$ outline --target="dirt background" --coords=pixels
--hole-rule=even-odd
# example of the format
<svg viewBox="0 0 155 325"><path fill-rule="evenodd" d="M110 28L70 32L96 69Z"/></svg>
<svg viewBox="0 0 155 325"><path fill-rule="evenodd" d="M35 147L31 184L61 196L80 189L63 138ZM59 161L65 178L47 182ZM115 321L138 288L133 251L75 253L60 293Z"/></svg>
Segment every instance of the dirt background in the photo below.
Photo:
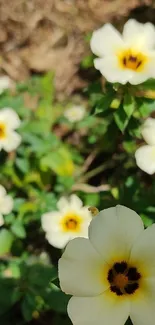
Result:
<svg viewBox="0 0 155 325"><path fill-rule="evenodd" d="M55 85L58 94L64 94L68 96L74 91L83 87L87 83L84 79L80 77L80 62L85 56L89 54L89 43L85 41L86 35L106 22L112 22L117 25L121 24L130 16L140 15L140 19L152 21L154 19L155 1L147 0L51 0L0 0L0 58L1 74L7 73L14 80L19 81L29 77L33 73L43 73L51 70L55 70Z"/></svg>

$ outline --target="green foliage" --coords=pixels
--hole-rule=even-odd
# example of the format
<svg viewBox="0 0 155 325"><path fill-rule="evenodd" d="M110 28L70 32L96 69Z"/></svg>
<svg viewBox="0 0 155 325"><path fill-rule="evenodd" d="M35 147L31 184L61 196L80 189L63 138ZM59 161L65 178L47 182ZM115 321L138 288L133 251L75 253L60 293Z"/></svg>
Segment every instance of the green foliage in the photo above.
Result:
<svg viewBox="0 0 155 325"><path fill-rule="evenodd" d="M59 285L57 270L58 260L61 255L61 251L51 246L46 240L44 231L41 227L41 217L44 213L57 210L57 202L61 196L68 196L74 192L81 198L85 206L95 206L100 210L118 204L126 205L139 213L146 227L152 224L155 220L154 198L155 194L155 179L144 173L136 166L135 157L135 152L142 142L141 131L141 126L145 118L154 115L155 108L154 89L154 80L149 81L140 86L134 87L130 85L123 86L118 84L114 85L107 83L103 86L97 79L86 88L83 95L76 95L66 100L59 102L55 99L54 76L51 72L41 76L36 76L24 83L18 84L14 92L8 91L0 95L0 108L11 106L18 113L22 122L18 131L22 138L22 142L16 151L8 154L3 151L0 152L0 182L13 198L14 202L13 212L4 216L4 224L0 230L0 324L9 325L17 325L32 324L34 318L37 324L46 323L46 316L51 319L53 325L69 325L70 323L67 317L67 304L70 297L61 292ZM73 123L64 118L64 110L73 103L84 104L87 110L84 118L80 121ZM87 57L82 63L82 68L89 69L92 65L93 57ZM130 324L130 319L126 324Z"/></svg>

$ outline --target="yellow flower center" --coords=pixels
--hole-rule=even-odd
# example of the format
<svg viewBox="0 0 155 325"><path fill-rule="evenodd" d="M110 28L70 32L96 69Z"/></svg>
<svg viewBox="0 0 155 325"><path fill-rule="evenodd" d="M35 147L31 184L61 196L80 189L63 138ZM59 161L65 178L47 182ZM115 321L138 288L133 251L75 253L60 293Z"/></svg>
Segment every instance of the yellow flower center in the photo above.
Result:
<svg viewBox="0 0 155 325"><path fill-rule="evenodd" d="M137 52L134 51L130 49L126 50L124 50L124 51L118 54L119 63L122 69L129 69L134 71L139 72L143 70L145 65L148 60L147 56L144 55L144 54Z"/></svg>
<svg viewBox="0 0 155 325"><path fill-rule="evenodd" d="M63 229L63 231L67 232L69 231L76 232L80 231L81 219L81 217L80 216L73 213L68 213L70 214L66 214L61 222Z"/></svg>
<svg viewBox="0 0 155 325"><path fill-rule="evenodd" d="M1 122L0 125L0 139L4 139L6 136L6 128L5 124Z"/></svg>
<svg viewBox="0 0 155 325"><path fill-rule="evenodd" d="M113 265L113 266L108 272L107 280L108 280L110 284L110 288L111 292L112 292L119 296L131 294L134 294L135 292L139 287L139 283L141 278L141 274L138 271L136 267L127 266L129 265L126 262L122 261L123 262L118 262Z"/></svg>

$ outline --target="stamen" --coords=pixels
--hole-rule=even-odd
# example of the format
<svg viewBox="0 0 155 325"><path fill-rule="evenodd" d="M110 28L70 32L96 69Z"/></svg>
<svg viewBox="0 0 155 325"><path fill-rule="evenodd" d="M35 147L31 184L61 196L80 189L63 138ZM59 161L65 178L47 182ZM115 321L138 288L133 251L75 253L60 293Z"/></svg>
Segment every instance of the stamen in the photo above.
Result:
<svg viewBox="0 0 155 325"><path fill-rule="evenodd" d="M133 294L139 287L139 285L136 281L135 283L129 284L124 288L124 289L127 294Z"/></svg>
<svg viewBox="0 0 155 325"><path fill-rule="evenodd" d="M119 296L123 295L123 294L120 289L115 286L111 286L110 288L112 292L114 292Z"/></svg>
<svg viewBox="0 0 155 325"><path fill-rule="evenodd" d="M142 71L145 65L148 60L147 56L140 52L136 52L135 50L129 48L119 53L118 54L118 60L121 67L121 68L125 69L129 69L138 72Z"/></svg>
<svg viewBox="0 0 155 325"><path fill-rule="evenodd" d="M132 268L129 268L127 275L129 280L132 281L138 281L141 277L140 273L136 271L138 270L134 267L130 267Z"/></svg>
<svg viewBox="0 0 155 325"><path fill-rule="evenodd" d="M137 62L137 57L130 55L129 57L129 61L133 62Z"/></svg>
<svg viewBox="0 0 155 325"><path fill-rule="evenodd" d="M123 64L126 66L127 61L125 57L123 59Z"/></svg>
<svg viewBox="0 0 155 325"><path fill-rule="evenodd" d="M113 267L116 272L119 273L124 273L127 268L127 263L123 261L119 263L115 263Z"/></svg>
<svg viewBox="0 0 155 325"><path fill-rule="evenodd" d="M108 278L107 278L110 283L112 283L114 279L114 274L112 269L110 269L108 273Z"/></svg>
<svg viewBox="0 0 155 325"><path fill-rule="evenodd" d="M67 221L66 222L66 227L71 230L74 230L75 229L77 225L77 221L75 219L71 218Z"/></svg>
<svg viewBox="0 0 155 325"><path fill-rule="evenodd" d="M142 63L142 61L139 61L136 68L138 68Z"/></svg>
<svg viewBox="0 0 155 325"><path fill-rule="evenodd" d="M123 262L116 262L110 270L109 270L107 278L110 284L110 289L111 291L116 293L119 296L125 294L133 294L139 287L139 282L138 282L141 277L141 274L137 271L136 267L129 267L125 261L121 261Z"/></svg>

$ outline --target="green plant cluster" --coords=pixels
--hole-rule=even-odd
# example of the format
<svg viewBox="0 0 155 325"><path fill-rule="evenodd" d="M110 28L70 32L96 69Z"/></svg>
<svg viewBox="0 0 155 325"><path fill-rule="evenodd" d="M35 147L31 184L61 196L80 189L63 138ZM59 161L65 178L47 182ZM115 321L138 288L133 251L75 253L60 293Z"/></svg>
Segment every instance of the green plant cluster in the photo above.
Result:
<svg viewBox="0 0 155 325"><path fill-rule="evenodd" d="M150 80L137 87L118 85L104 84L98 79L84 90L82 97L77 95L67 101L57 101L55 97L53 74L49 73L43 76L32 77L29 81L18 85L15 90L4 92L0 97L0 108L11 107L17 112L22 122L18 131L22 138L22 142L16 151L8 154L3 151L0 152L0 182L14 199L14 207L12 212L5 216L5 223L0 229L0 324L6 325L41 324L51 323L56 324L70 324L66 310L69 297L61 292L57 276L57 263L62 252L49 245L41 226L41 217L43 213L56 210L56 203L61 196L68 196L72 193L76 193L83 201L85 205L92 206L102 209L118 204L123 204L137 211L141 215L146 227L155 221L155 207L154 203L155 189L155 182L153 177L146 174L139 169L136 164L134 154L139 145L143 142L140 131L143 120L149 116L153 116L155 109L155 80ZM69 122L64 116L64 110L74 102L79 103L84 102L87 107L86 115L82 120L75 123Z"/></svg>

